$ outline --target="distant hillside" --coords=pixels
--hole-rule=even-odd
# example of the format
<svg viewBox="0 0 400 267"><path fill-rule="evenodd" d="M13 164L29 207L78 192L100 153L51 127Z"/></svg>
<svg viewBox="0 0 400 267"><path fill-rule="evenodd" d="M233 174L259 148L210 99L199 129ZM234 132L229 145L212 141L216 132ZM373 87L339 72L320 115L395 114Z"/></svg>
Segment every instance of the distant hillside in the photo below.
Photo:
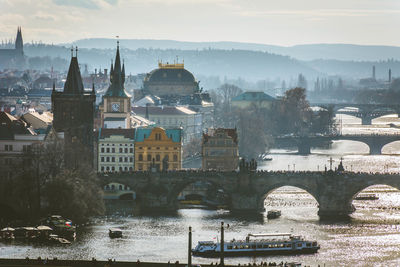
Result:
<svg viewBox="0 0 400 267"><path fill-rule="evenodd" d="M349 61L355 60L358 61L376 61L390 59L395 59L400 60L400 47L396 46L363 45L343 44L320 44L298 45L289 47L252 43L228 42L188 42L169 40L135 39L120 39L121 46L133 50L141 48L166 49L191 50L200 50L209 48L227 50L236 49L240 50L263 51L282 55L286 55L301 60L329 59ZM97 38L91 39L82 39L69 44L64 44L67 46L76 45L82 48L87 48L110 49L115 48L116 43L115 39Z"/></svg>

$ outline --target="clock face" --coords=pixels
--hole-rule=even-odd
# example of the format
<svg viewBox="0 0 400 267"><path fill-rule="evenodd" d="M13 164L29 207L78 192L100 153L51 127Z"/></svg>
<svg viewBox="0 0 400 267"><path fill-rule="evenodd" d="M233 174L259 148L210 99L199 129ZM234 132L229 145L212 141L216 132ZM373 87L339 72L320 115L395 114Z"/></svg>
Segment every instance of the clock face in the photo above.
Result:
<svg viewBox="0 0 400 267"><path fill-rule="evenodd" d="M120 110L120 104L118 103L112 103L112 107L111 105L112 111L116 112Z"/></svg>

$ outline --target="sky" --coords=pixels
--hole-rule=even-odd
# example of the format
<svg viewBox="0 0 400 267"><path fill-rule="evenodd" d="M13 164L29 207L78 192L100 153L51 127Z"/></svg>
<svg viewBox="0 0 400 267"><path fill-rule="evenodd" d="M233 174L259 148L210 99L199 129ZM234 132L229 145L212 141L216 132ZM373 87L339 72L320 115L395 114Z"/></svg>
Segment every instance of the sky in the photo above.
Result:
<svg viewBox="0 0 400 267"><path fill-rule="evenodd" d="M0 0L0 40L15 38L17 26L22 26L24 42L67 43L86 38L114 38L118 36L122 39L161 39L202 42L217 41L231 41L270 44L288 46L300 44L325 43L345 43L369 45L391 45L400 46L400 35L397 30L400 23L400 0L139 0Z"/></svg>

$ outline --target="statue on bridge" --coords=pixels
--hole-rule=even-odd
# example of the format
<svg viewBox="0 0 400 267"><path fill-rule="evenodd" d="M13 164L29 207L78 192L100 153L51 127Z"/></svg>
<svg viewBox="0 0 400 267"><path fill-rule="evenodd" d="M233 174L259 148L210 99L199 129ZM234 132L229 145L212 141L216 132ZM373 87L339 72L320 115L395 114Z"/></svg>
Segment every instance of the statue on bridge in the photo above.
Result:
<svg viewBox="0 0 400 267"><path fill-rule="evenodd" d="M254 158L250 161L246 161L245 158L242 158L239 164L239 169L241 172L244 171L256 171L257 169L257 162Z"/></svg>

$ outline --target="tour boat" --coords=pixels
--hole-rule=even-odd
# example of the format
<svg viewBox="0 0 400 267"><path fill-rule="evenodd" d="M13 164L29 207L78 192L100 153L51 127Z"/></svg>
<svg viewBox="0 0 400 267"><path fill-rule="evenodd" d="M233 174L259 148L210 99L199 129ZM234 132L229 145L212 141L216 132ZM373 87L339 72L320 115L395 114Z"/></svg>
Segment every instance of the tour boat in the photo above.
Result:
<svg viewBox="0 0 400 267"><path fill-rule="evenodd" d="M269 219L273 219L277 218L281 216L281 211L279 210L270 210L269 212L268 210L267 217Z"/></svg>
<svg viewBox="0 0 400 267"><path fill-rule="evenodd" d="M244 256L267 255L294 254L305 254L316 253L320 247L316 241L312 241L304 240L302 237L293 235L289 233L276 233L272 234L248 234L245 240L236 240L234 239L230 241L224 242L224 257ZM197 246L192 251L193 256L205 257L220 257L221 253L221 242L205 241L199 241ZM251 240L250 238L255 238Z"/></svg>

